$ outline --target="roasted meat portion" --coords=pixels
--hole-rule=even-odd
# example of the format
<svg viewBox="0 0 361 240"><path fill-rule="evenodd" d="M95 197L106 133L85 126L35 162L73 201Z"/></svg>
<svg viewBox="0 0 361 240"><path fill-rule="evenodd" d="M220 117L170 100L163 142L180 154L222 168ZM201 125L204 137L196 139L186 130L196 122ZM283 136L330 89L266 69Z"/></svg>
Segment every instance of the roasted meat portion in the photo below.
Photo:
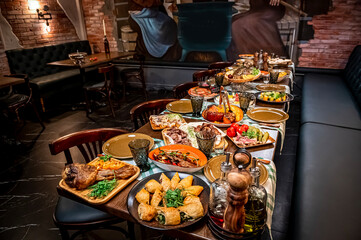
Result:
<svg viewBox="0 0 361 240"><path fill-rule="evenodd" d="M200 160L189 156L189 153L184 153L176 151L168 152L162 150L158 153L160 154L154 154L154 156L155 160L163 163L175 165L183 167L191 168L192 167L197 167L198 165L198 160Z"/></svg>
<svg viewBox="0 0 361 240"><path fill-rule="evenodd" d="M188 138L188 134L182 130L177 128L171 128L167 130L165 134L169 137L174 141L174 144L179 144L192 146L191 143Z"/></svg>
<svg viewBox="0 0 361 240"><path fill-rule="evenodd" d="M66 165L62 173L62 177L67 185L71 187L75 188L79 190L84 189L93 184L96 180L97 174L98 172L96 167L84 164L74 163Z"/></svg>
<svg viewBox="0 0 361 240"><path fill-rule="evenodd" d="M136 168L132 166L126 165L116 170L102 170L98 171L96 178L97 181L108 180L110 180L114 178L115 175L116 179L127 179L132 176L136 174Z"/></svg>
<svg viewBox="0 0 361 240"><path fill-rule="evenodd" d="M202 133L203 137L210 137L214 135L220 135L220 133L212 124L206 123L201 124L203 125L199 125L196 127L194 129L195 132L199 132Z"/></svg>

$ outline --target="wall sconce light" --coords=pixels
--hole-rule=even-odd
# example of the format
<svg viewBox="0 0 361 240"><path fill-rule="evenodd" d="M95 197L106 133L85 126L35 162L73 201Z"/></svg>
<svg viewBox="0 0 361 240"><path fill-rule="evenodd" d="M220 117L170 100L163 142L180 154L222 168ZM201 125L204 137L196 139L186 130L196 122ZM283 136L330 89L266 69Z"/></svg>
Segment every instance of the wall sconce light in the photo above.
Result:
<svg viewBox="0 0 361 240"><path fill-rule="evenodd" d="M35 10L40 8L39 2L36 0L28 0L28 6L29 10Z"/></svg>
<svg viewBox="0 0 361 240"><path fill-rule="evenodd" d="M45 20L46 22L47 27L49 26L49 22L48 21L52 19L52 17L51 13L48 13L49 8L46 4L43 9L44 12L45 10L45 13L42 12L38 9L36 9L38 15L38 19L41 20Z"/></svg>

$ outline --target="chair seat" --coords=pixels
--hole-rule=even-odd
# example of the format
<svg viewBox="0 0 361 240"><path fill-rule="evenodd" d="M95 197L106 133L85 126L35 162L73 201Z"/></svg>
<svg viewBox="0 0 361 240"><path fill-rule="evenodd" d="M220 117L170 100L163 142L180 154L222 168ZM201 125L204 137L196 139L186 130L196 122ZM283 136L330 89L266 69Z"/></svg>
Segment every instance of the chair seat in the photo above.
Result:
<svg viewBox="0 0 361 240"><path fill-rule="evenodd" d="M140 69L138 68L128 68L123 70L122 69L121 74L123 74L127 76L135 76L140 74Z"/></svg>
<svg viewBox="0 0 361 240"><path fill-rule="evenodd" d="M11 94L11 95L7 97L0 100L0 106L1 106L9 108L15 107L15 106L23 104L27 102L29 98L29 96L22 94Z"/></svg>
<svg viewBox="0 0 361 240"><path fill-rule="evenodd" d="M101 90L104 86L105 82L104 81L100 82L91 81L86 83L85 83L83 87L84 88L87 90L96 90L94 91Z"/></svg>
<svg viewBox="0 0 361 240"><path fill-rule="evenodd" d="M118 219L116 217L107 213L88 206L60 196L54 213L54 220L59 224L64 224L62 225L70 224L68 225L75 224L84 224L88 223L93 224L94 222L105 221L109 220L109 221Z"/></svg>

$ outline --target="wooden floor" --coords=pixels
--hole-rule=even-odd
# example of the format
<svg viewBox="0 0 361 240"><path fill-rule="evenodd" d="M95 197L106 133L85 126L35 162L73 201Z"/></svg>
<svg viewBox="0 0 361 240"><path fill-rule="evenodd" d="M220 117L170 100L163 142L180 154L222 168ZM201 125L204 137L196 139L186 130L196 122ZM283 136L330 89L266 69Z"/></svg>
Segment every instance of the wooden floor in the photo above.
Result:
<svg viewBox="0 0 361 240"><path fill-rule="evenodd" d="M64 155L51 156L48 147L49 141L76 131L104 127L112 127L121 128L132 131L133 126L130 120L129 110L138 103L145 101L140 93L133 92L127 96L127 102L120 102L116 109L116 119L112 118L108 107L99 108L87 118L84 110L72 110L68 104L48 110L45 121L46 128L43 132L40 125L30 115L24 126L19 129L18 143L4 136L4 132L10 132L11 128L5 120L2 124L0 144L1 156L0 181L0 239L24 240L29 239L61 239L58 230L52 222L52 215L58 196L55 188L61 178L60 174L65 162ZM291 109L291 118L288 122L284 150L281 156L277 155L275 160L278 174L277 185L277 191L289 191L288 195L276 200L275 212L280 211L284 208L289 207L292 191L293 173L298 135L299 117L299 104L296 100ZM286 239L286 233L289 219L273 219L273 239ZM119 233L101 231L94 231L76 239L126 239ZM150 99L166 98L172 96L170 91L150 92Z"/></svg>

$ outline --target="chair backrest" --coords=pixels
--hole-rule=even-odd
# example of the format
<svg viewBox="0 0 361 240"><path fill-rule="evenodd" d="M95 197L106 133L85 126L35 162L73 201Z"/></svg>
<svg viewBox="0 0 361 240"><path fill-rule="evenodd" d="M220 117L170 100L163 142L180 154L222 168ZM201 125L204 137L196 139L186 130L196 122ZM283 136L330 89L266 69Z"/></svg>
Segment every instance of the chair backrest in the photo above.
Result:
<svg viewBox="0 0 361 240"><path fill-rule="evenodd" d="M166 109L166 105L171 102L179 100L177 99L158 99L160 100L156 100L144 102L135 106L130 110L131 120L133 121L135 130L139 128L141 126L149 122L149 117L152 115L157 115L161 113L162 111ZM138 122L138 121L138 119L141 124L140 126Z"/></svg>
<svg viewBox="0 0 361 240"><path fill-rule="evenodd" d="M205 81L216 74L217 72L217 70L213 69L209 70L204 70L198 71L193 73L193 82L201 82Z"/></svg>
<svg viewBox="0 0 361 240"><path fill-rule="evenodd" d="M189 82L187 83L179 84L173 88L173 94L174 98L180 99L183 98L188 95L188 90L193 87L195 87L199 84L196 82Z"/></svg>
<svg viewBox="0 0 361 240"><path fill-rule="evenodd" d="M102 128L98 129L86 130L69 134L59 138L53 141L49 144L50 151L52 155L56 155L61 152L64 152L67 162L67 164L74 163L70 152L71 147L77 147L83 156L85 161L88 162L96 158L97 154L102 153L102 146L104 142L113 137L123 134L128 133L128 131L120 129L110 128Z"/></svg>
<svg viewBox="0 0 361 240"><path fill-rule="evenodd" d="M220 72L227 67L232 66L233 64L233 62L213 62L215 63L210 63L208 67L209 70L214 69L218 71L216 72Z"/></svg>
<svg viewBox="0 0 361 240"><path fill-rule="evenodd" d="M113 64L109 64L109 65L101 67L98 68L98 73L102 74L103 72L104 76L104 87L108 89L111 89L113 87L114 83L114 66Z"/></svg>

